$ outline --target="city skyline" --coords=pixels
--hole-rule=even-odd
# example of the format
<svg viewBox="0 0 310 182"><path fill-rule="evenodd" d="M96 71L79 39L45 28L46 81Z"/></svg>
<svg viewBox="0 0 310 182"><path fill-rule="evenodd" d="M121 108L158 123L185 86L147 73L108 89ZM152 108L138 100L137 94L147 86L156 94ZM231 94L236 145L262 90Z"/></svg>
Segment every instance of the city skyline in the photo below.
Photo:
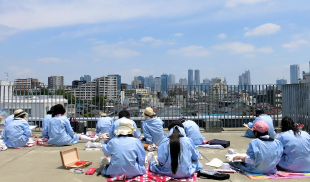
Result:
<svg viewBox="0 0 310 182"><path fill-rule="evenodd" d="M308 22L309 1L301 0L292 4L290 0L248 0L198 1L194 3L189 1L166 1L160 0L152 2L136 0L130 2L126 1L102 1L98 0L88 1L53 1L49 2L25 0L21 1L0 1L0 67L5 71L0 76L0 80L7 80L4 73L8 73L10 82L18 78L37 78L47 85L47 77L53 75L64 76L66 85L70 85L72 80L77 80L83 74L96 78L107 75L118 74L122 76L122 83L130 83L134 76L144 76L153 75L157 77L164 73L174 74L176 79L187 78L187 68L196 68L200 69L200 79L219 77L226 77L228 84L238 85L238 75L246 70L251 70L251 84L272 84L278 78L290 79L290 64L300 64L300 71L309 72L308 63L310 59L308 52L310 45L310 26Z"/></svg>

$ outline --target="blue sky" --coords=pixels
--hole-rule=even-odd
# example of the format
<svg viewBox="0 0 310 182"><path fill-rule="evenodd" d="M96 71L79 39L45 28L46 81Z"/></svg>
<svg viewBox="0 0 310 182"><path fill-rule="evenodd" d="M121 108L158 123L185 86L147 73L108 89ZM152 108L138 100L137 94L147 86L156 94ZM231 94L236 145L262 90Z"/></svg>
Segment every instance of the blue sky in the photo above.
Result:
<svg viewBox="0 0 310 182"><path fill-rule="evenodd" d="M302 71L309 72L310 51L310 0L304 0L207 0L203 1L165 0L150 1L134 0L129 1L75 0L67 1L57 0L51 1L29 0L18 1L0 0L0 66L3 72L0 76L0 80L5 80L5 72L9 73L11 82L17 78L37 78L42 82L47 83L47 77L57 75L65 77L65 84L70 84L74 80L85 74L89 74L93 78L110 74L121 74L122 82L130 83L134 76L159 76L164 73L176 75L176 81L180 78L187 78L187 69L200 69L201 81L205 78L226 77L228 84L238 84L238 76L247 69L251 71L252 84L274 84L277 78L286 78L289 84L289 64L299 64Z"/></svg>

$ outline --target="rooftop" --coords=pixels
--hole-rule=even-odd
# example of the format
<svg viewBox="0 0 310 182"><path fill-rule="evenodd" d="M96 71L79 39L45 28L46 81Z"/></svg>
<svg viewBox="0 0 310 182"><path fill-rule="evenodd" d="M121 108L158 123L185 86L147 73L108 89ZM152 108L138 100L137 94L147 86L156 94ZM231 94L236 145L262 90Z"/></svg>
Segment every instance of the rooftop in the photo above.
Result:
<svg viewBox="0 0 310 182"><path fill-rule="evenodd" d="M106 178L101 176L96 177L96 173L91 176L83 174L72 174L62 166L60 155L60 151L74 147L78 148L80 159L85 160L91 160L94 164L84 169L93 168L100 168L100 158L104 156L102 151L85 151L85 142L83 141L73 146L51 147L36 146L22 149L9 149L0 153L0 177L1 181L11 181L9 182L22 181L26 182L31 181L43 181L47 182L64 181L74 181L78 182L89 181L106 181ZM240 153L245 153L251 139L243 137L245 130L240 128L224 128L225 131L218 133L208 133L201 130L202 133L206 140L216 139L229 140L231 141L231 148ZM223 161L226 161L225 155L227 154L227 149L221 150L217 149L197 148L202 154L203 158L200 162L208 169L215 169L211 167L204 165L204 164L210 161L214 158L217 158ZM247 176L238 173L230 174L230 180L224 180L227 181L238 182L251 181ZM285 179L285 182L304 182L309 181L309 179ZM40 136L40 132L34 132L35 140L37 140ZM205 178L199 181L207 181ZM168 131L166 128L165 130L166 134ZM258 180L262 182L266 180Z"/></svg>

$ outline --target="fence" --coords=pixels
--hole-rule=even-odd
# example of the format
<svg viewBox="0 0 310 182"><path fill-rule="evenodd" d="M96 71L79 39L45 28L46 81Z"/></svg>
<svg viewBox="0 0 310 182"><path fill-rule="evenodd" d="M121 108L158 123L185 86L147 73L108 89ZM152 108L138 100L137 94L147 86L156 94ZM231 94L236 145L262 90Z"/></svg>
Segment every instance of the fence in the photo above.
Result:
<svg viewBox="0 0 310 182"><path fill-rule="evenodd" d="M0 110L8 110L11 115L15 110L20 108L25 110L29 115L28 120L41 127L41 122L49 108L56 104L63 104L67 111L67 118L73 117L86 123L88 127L95 127L99 112L104 112L116 120L118 112L125 109L131 113L132 119L136 121L139 126L143 120L141 114L146 107L152 107L157 114L165 123L165 128L172 121L177 119L182 116L195 121L201 127L242 127L243 123L247 123L254 120L254 113L257 108L262 108L269 115L273 118L276 127L282 116L282 92L277 89L276 85L249 85L243 86L235 85L213 84L214 85L170 86L160 92L154 91L149 88L132 90L119 91L114 95L109 97L99 94L105 92L89 90L86 86L83 90L79 90L79 96L75 95L76 90L66 90L62 89L54 90L50 90L45 88L35 89L30 87L0 86Z"/></svg>
<svg viewBox="0 0 310 182"><path fill-rule="evenodd" d="M294 122L304 124L304 129L309 132L310 132L310 128L309 124L310 120L309 113L310 115L310 83L306 83L302 84L297 84L283 85L283 103L285 103L283 106L283 116L287 116L292 118Z"/></svg>

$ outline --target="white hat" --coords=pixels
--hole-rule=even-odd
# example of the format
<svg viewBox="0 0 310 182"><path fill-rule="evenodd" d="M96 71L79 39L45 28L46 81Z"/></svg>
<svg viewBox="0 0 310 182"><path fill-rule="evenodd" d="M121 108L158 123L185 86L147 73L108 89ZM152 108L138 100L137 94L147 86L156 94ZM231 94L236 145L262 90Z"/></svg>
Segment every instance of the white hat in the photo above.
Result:
<svg viewBox="0 0 310 182"><path fill-rule="evenodd" d="M144 113L143 111L142 115L144 118L148 118L148 117L156 115L156 114L151 107L146 107Z"/></svg>
<svg viewBox="0 0 310 182"><path fill-rule="evenodd" d="M14 118L18 118L20 116L24 114L26 115L28 114L21 109L19 109L15 111L14 114Z"/></svg>
<svg viewBox="0 0 310 182"><path fill-rule="evenodd" d="M136 129L133 125L133 121L132 121L128 119L121 119L120 121L118 130L115 130L115 134L118 135L124 135L133 134L136 130Z"/></svg>
<svg viewBox="0 0 310 182"><path fill-rule="evenodd" d="M101 112L98 114L102 117L106 117L107 116L106 113Z"/></svg>

